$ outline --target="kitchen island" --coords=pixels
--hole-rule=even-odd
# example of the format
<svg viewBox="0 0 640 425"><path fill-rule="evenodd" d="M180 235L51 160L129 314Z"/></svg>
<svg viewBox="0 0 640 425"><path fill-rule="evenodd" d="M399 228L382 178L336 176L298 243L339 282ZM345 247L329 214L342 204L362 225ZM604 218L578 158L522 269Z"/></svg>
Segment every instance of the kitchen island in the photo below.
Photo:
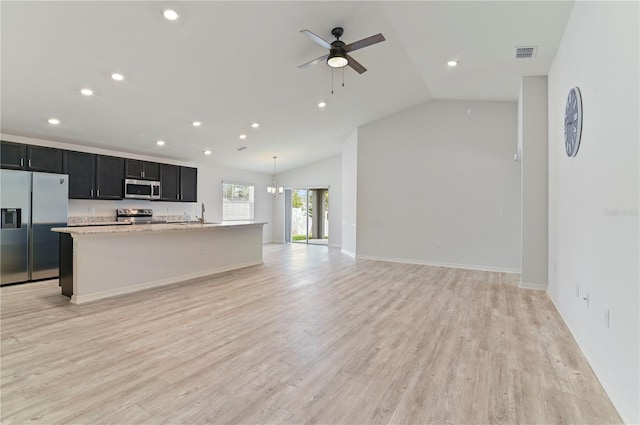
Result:
<svg viewBox="0 0 640 425"><path fill-rule="evenodd" d="M55 228L51 230L60 233L60 281L63 295L71 297L71 302L78 304L218 273L254 265L262 264L262 239L264 222L231 222L227 223L188 223L73 227Z"/></svg>

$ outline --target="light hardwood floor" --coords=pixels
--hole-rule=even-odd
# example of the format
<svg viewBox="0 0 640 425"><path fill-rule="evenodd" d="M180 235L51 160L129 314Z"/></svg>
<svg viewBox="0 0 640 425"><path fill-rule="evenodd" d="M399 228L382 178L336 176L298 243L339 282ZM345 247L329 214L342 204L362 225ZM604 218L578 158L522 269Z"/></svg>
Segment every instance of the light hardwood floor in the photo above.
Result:
<svg viewBox="0 0 640 425"><path fill-rule="evenodd" d="M359 260L355 260L325 246L265 245L264 265L84 305L70 305L54 281L1 288L1 424L43 423L104 424L256 424L260 423L393 424L610 424L622 422L545 292L517 289L517 275Z"/></svg>

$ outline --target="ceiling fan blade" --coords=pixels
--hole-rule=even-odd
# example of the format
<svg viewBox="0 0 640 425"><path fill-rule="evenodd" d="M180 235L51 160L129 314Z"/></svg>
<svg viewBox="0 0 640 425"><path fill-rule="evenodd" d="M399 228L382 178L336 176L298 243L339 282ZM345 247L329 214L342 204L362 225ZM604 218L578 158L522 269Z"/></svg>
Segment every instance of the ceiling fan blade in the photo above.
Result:
<svg viewBox="0 0 640 425"><path fill-rule="evenodd" d="M374 35L355 42L349 44L343 47L346 52L351 52L386 40L381 33L378 34Z"/></svg>
<svg viewBox="0 0 640 425"><path fill-rule="evenodd" d="M315 34L308 30L301 30L300 32L304 34L308 37L313 41L325 48L327 49L331 49L331 44Z"/></svg>
<svg viewBox="0 0 640 425"><path fill-rule="evenodd" d="M361 74L367 71L367 69L362 65L354 59L354 58L347 54L346 57L348 61L348 66L349 66L353 69L360 74Z"/></svg>
<svg viewBox="0 0 640 425"><path fill-rule="evenodd" d="M328 58L329 54L328 54L301 65L297 67L300 68L300 69L309 67L313 65L322 61L324 61Z"/></svg>

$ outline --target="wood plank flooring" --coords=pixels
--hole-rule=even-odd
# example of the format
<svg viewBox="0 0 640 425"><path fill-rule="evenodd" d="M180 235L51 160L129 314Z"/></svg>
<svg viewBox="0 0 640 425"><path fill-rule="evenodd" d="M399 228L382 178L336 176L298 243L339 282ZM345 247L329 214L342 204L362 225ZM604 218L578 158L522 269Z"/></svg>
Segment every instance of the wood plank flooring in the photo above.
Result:
<svg viewBox="0 0 640 425"><path fill-rule="evenodd" d="M56 280L1 289L1 348L0 417L2 424L307 424L613 424L622 422L545 292L517 289L517 275L360 260L356 261L329 247L297 245L265 245L264 265L78 306L61 296Z"/></svg>

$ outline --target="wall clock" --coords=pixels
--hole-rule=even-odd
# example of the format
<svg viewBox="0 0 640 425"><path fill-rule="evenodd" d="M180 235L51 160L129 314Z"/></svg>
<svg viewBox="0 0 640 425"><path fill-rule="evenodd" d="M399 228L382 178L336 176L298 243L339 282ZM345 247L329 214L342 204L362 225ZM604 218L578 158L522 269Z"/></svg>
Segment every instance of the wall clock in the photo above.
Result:
<svg viewBox="0 0 640 425"><path fill-rule="evenodd" d="M564 131L564 138L566 154L570 157L576 157L579 147L581 138L582 122L583 119L581 93L578 87L570 89L567 99L565 110Z"/></svg>

